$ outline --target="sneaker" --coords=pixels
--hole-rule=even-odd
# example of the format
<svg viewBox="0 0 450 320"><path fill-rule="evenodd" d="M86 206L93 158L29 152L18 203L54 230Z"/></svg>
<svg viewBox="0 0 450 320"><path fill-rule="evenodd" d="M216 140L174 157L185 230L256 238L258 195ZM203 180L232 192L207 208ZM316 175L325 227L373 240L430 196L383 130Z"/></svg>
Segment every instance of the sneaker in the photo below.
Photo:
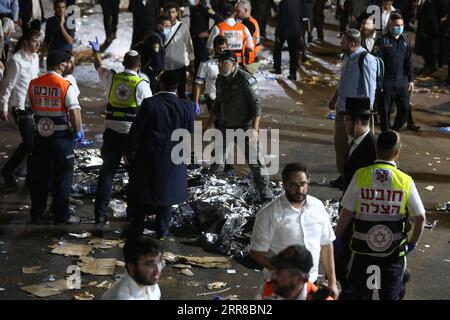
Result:
<svg viewBox="0 0 450 320"><path fill-rule="evenodd" d="M273 69L270 69L269 72L271 73L278 74L278 75L282 74L281 71Z"/></svg>
<svg viewBox="0 0 450 320"><path fill-rule="evenodd" d="M408 125L407 128L408 130L417 132L418 131L419 131L421 127L413 124L414 125Z"/></svg>
<svg viewBox="0 0 450 320"><path fill-rule="evenodd" d="M289 80L296 81L297 81L297 76L295 75L290 75L287 77Z"/></svg>
<svg viewBox="0 0 450 320"><path fill-rule="evenodd" d="M339 176L338 178L329 182L329 185L334 188L343 188L343 180L342 176Z"/></svg>
<svg viewBox="0 0 450 320"><path fill-rule="evenodd" d="M79 224L81 223L81 219L79 217L72 215L65 221L65 224L72 225Z"/></svg>

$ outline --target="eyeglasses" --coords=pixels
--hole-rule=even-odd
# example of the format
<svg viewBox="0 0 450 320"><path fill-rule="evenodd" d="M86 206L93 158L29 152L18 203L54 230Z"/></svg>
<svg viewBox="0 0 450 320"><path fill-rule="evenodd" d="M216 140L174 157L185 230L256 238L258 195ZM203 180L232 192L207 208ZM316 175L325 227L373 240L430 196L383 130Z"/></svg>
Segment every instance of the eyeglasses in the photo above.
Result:
<svg viewBox="0 0 450 320"><path fill-rule="evenodd" d="M147 267L153 269L153 270L159 267L161 269L163 269L166 265L166 263L164 259L161 259L161 260L157 262L155 261L150 261L145 264L146 266Z"/></svg>

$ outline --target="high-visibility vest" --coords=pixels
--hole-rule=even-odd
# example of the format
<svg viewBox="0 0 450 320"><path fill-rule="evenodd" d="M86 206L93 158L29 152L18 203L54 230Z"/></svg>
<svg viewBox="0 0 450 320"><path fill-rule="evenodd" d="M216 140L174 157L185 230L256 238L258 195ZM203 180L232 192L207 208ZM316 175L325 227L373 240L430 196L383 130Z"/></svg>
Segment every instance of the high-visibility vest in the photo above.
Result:
<svg viewBox="0 0 450 320"><path fill-rule="evenodd" d="M139 105L136 96L137 88L140 82L144 81L142 78L136 75L123 72L121 73L114 74L111 87L108 96L108 100L106 116L106 120L124 122L133 122L136 116Z"/></svg>
<svg viewBox="0 0 450 320"><path fill-rule="evenodd" d="M227 39L228 47L227 49L232 51L236 54L239 64L243 64L243 57L244 57L247 38L245 31L245 27L242 23L238 22L233 26L228 25L226 22L219 22L218 26L221 36L223 36Z"/></svg>
<svg viewBox="0 0 450 320"><path fill-rule="evenodd" d="M31 108L34 112L34 118L39 135L45 137L49 137L58 131L65 131L69 129L69 121L68 110L65 104L65 99L70 82L56 74L52 73L47 73L47 74L32 80L29 85L28 90L31 106Z"/></svg>
<svg viewBox="0 0 450 320"><path fill-rule="evenodd" d="M350 247L354 253L379 257L385 257L392 254L407 242L407 236L405 230L407 218L407 205L411 190L412 178L392 165L387 163L375 163L377 164L359 170L355 173L356 185L359 190L359 194L355 209L355 217L353 225L353 233ZM404 250L399 252L399 257L405 254Z"/></svg>
<svg viewBox="0 0 450 320"><path fill-rule="evenodd" d="M252 40L254 45L254 49L255 50L251 51L247 49L245 50L246 64L250 64L254 63L260 51L260 30L258 22L253 17L249 17L251 18L248 18L249 22L253 24L254 26L254 31L252 34Z"/></svg>
<svg viewBox="0 0 450 320"><path fill-rule="evenodd" d="M262 295L262 299L269 299L273 297L273 293L272 282L269 280L265 282ZM306 285L307 285L307 300L314 300L314 299L313 295L319 290L315 284L309 281L308 281ZM326 300L335 300L330 296L329 296L324 299Z"/></svg>

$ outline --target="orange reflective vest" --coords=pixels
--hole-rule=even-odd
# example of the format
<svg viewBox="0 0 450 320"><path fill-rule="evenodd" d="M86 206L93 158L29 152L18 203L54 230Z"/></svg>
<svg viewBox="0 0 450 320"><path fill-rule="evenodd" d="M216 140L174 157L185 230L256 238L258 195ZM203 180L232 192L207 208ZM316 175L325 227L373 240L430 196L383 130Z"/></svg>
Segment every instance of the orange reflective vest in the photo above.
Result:
<svg viewBox="0 0 450 320"><path fill-rule="evenodd" d="M255 29L254 30L252 34L252 38L254 46L254 50L252 51L246 49L245 53L246 59L246 64L251 64L255 62L258 55L260 51L260 30L258 22L253 17L249 17L251 18L248 18L248 21L254 25L254 29L253 27L251 30Z"/></svg>
<svg viewBox="0 0 450 320"><path fill-rule="evenodd" d="M272 283L270 280L265 283L262 295L262 299L269 299L273 296ZM313 283L308 281L307 286L307 300L314 300L313 295L315 293L319 290L315 284ZM325 299L326 300L335 300L330 296Z"/></svg>
<svg viewBox="0 0 450 320"><path fill-rule="evenodd" d="M29 85L28 92L32 109L35 115L34 117L38 132L41 136L48 137L52 135L56 131L63 131L69 129L69 121L68 110L65 104L65 99L70 82L55 74L50 72L42 76L32 80Z"/></svg>
<svg viewBox="0 0 450 320"><path fill-rule="evenodd" d="M219 22L218 26L221 36L223 36L227 39L228 47L227 49L235 52L239 64L243 64L243 59L245 52L245 50L247 39L245 31L245 27L243 23L238 22L233 26L228 25L226 22Z"/></svg>

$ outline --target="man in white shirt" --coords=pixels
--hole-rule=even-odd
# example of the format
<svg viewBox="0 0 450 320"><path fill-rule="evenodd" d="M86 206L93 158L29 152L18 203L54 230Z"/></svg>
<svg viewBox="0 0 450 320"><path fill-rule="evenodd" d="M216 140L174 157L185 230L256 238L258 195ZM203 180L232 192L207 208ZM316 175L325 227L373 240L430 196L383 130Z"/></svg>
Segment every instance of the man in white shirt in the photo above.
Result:
<svg viewBox="0 0 450 320"><path fill-rule="evenodd" d="M130 129L138 110L143 100L152 96L149 82L141 78L137 72L141 68L140 56L135 50L131 50L124 56L123 65L125 68L123 72L117 73L113 70L102 67L102 63L99 52L100 48L97 38L95 42L89 42L94 52L94 64L105 90L108 94L107 98L105 130L103 136L102 156L103 162L99 175L96 193L95 206L95 220L97 224L102 224L108 221L107 213L112 191L112 183L114 176L123 156L127 153L129 134Z"/></svg>
<svg viewBox="0 0 450 320"><path fill-rule="evenodd" d="M167 17L168 15L172 25L170 34L165 38L164 46L166 50L165 59L165 70L176 71L179 77L178 96L182 99L186 99L186 78L187 66L189 66L189 70L193 70L193 62L195 58L192 40L189 30L186 24L178 20L179 12L179 7L174 3L172 2L167 4L165 8Z"/></svg>
<svg viewBox="0 0 450 320"><path fill-rule="evenodd" d="M390 15L396 10L393 6L393 0L383 0L383 4L382 21L382 32L384 33L388 32L387 27L390 19Z"/></svg>
<svg viewBox="0 0 450 320"><path fill-rule="evenodd" d="M328 281L328 286L336 299L338 295L334 266L333 243L335 238L328 215L321 201L307 194L310 180L306 167L299 163L287 164L282 173L283 185L285 193L265 207L257 214L250 245L250 256L259 264L270 270L275 269L266 258L277 254L290 245L298 244L303 245L311 252L313 259L313 265L309 273L309 281L314 282L318 281L319 259L321 259Z"/></svg>
<svg viewBox="0 0 450 320"><path fill-rule="evenodd" d="M39 59L37 52L40 46L40 33L37 31L27 31L18 45L17 50L10 58L7 62L6 67L7 69L0 87L0 104L2 109L0 112L0 118L5 121L8 121L10 109L19 129L22 139L21 143L7 162L2 169L1 172L9 191L15 191L17 188L17 183L14 177L14 172L24 159L28 157L28 167L26 185L30 182L31 164L31 156L33 145L33 120L31 112L25 110L25 102L30 81L38 76L39 72Z"/></svg>
<svg viewBox="0 0 450 320"><path fill-rule="evenodd" d="M162 269L165 265L165 261L162 258L162 251L159 245L155 240L148 238L131 238L127 240L123 250L125 259L127 273L110 289L103 295L102 300L160 300L161 296L160 288L157 283L159 279Z"/></svg>
<svg viewBox="0 0 450 320"><path fill-rule="evenodd" d="M80 93L80 92L77 82L73 74L75 66L75 59L73 55L72 56L72 57L63 75L64 78L69 81L74 88L77 94L78 97Z"/></svg>

